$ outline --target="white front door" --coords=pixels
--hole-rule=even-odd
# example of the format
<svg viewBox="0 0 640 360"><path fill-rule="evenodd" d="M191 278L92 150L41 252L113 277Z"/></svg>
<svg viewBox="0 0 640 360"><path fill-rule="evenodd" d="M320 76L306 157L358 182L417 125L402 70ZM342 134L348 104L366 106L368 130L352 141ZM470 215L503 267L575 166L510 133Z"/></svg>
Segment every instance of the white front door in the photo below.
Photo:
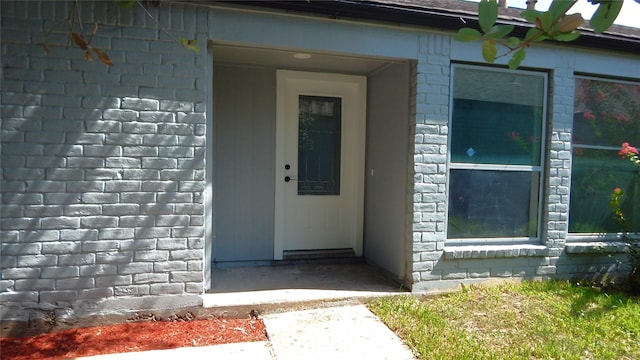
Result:
<svg viewBox="0 0 640 360"><path fill-rule="evenodd" d="M285 251L308 250L351 249L359 257L362 253L365 131L366 77L321 73L314 73L279 70L277 75L276 167L274 256L276 260L282 259Z"/></svg>

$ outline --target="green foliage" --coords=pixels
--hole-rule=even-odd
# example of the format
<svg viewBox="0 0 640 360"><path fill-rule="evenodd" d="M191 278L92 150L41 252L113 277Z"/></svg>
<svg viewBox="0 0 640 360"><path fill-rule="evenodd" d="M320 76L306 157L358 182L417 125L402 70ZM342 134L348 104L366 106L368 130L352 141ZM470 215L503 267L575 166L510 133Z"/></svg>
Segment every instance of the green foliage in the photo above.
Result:
<svg viewBox="0 0 640 360"><path fill-rule="evenodd" d="M599 4L598 8L591 19L590 23L596 33L602 33L611 26L619 14L622 8L623 1L619 0L590 0L594 4Z"/></svg>
<svg viewBox="0 0 640 360"><path fill-rule="evenodd" d="M631 265L631 270L628 279L629 285L636 291L640 292L640 239L632 239L629 235L633 226L631 222L622 209L622 199L625 193L619 188L615 188L610 197L610 206L616 220L623 230L623 240L626 240L629 253L629 257ZM640 169L640 160L638 148L631 146L625 142L618 154L627 159Z"/></svg>
<svg viewBox="0 0 640 360"><path fill-rule="evenodd" d="M525 48L521 48L517 51L516 51L509 61L508 63L510 68L513 69L518 68L526 56L526 53Z"/></svg>
<svg viewBox="0 0 640 360"><path fill-rule="evenodd" d="M599 289L585 286L576 286L564 281L505 283L495 287L473 286L463 287L463 291L437 296L421 298L406 296L383 298L370 304L371 310L410 346L419 359L625 359L640 358L640 299L623 294L606 292Z"/></svg>
<svg viewBox="0 0 640 360"><path fill-rule="evenodd" d="M498 5L497 1L493 0L481 0L478 5L479 17L479 23L481 28L484 33L488 33L496 22L498 15Z"/></svg>
<svg viewBox="0 0 640 360"><path fill-rule="evenodd" d="M495 25L484 35L488 38L493 39L501 39L505 37L513 31L514 27L513 25Z"/></svg>
<svg viewBox="0 0 640 360"><path fill-rule="evenodd" d="M552 13L554 17L556 17L561 16L561 15L566 13L573 5L573 1L553 1L550 5L548 11L548 12Z"/></svg>
<svg viewBox="0 0 640 360"><path fill-rule="evenodd" d="M496 41L494 40L488 39L483 41L482 48L482 54L484 59L489 63L493 63L496 57L497 53Z"/></svg>
<svg viewBox="0 0 640 360"><path fill-rule="evenodd" d="M184 38L180 38L180 44L189 49L193 51L198 52L200 51L199 47L196 46L197 42L197 41L192 39L190 40Z"/></svg>
<svg viewBox="0 0 640 360"><path fill-rule="evenodd" d="M532 28L527 31L527 32L524 39L524 43L529 43L536 41L542 41L547 39L549 38L545 36L543 31L537 28Z"/></svg>
<svg viewBox="0 0 640 360"><path fill-rule="evenodd" d="M462 42L469 42L476 41L480 39L481 39L482 35L478 30L470 28L461 28L455 37L455 40Z"/></svg>
<svg viewBox="0 0 640 360"><path fill-rule="evenodd" d="M619 224L622 228L625 233L627 233L631 230L631 226L628 219L625 215L621 208L622 200L624 194L623 190L619 188L615 188L612 193L610 197L610 206L613 212L614 217Z"/></svg>
<svg viewBox="0 0 640 360"><path fill-rule="evenodd" d="M578 38L581 34L578 32L569 32L567 33L560 33L555 36L554 40L559 41L565 42L569 42L574 40Z"/></svg>
<svg viewBox="0 0 640 360"><path fill-rule="evenodd" d="M585 22L581 14L566 14L577 1L559 0L553 0L548 11L526 10L521 13L522 17L533 26L527 33L523 39L508 36L515 28L511 25L495 25L498 18L498 5L497 0L481 0L478 5L478 21L480 30L469 28L460 28L454 39L461 42L482 41L482 55L486 62L492 63L498 58L511 55L511 59L508 62L510 68L514 69L520 66L526 56L524 49L533 43L548 40L567 42L576 40L581 34L577 29ZM619 14L622 7L623 0L589 0L598 7L590 23L596 33L601 33L610 27ZM498 45L507 49L504 53L498 55Z"/></svg>

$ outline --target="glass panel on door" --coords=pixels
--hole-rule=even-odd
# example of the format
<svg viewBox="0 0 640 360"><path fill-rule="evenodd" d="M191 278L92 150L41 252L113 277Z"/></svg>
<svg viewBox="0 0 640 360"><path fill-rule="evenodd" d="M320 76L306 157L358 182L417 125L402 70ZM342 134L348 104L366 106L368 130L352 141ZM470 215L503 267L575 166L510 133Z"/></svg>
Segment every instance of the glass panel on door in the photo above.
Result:
<svg viewBox="0 0 640 360"><path fill-rule="evenodd" d="M299 95L298 158L298 195L340 195L341 125L341 97L328 97Z"/></svg>

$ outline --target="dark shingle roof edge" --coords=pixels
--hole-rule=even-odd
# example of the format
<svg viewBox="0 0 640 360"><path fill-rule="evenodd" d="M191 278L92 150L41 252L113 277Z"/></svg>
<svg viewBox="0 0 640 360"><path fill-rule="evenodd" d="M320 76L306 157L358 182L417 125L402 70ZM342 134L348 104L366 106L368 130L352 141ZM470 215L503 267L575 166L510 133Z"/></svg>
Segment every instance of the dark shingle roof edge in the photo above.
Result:
<svg viewBox="0 0 640 360"><path fill-rule="evenodd" d="M235 5L275 9L294 13L323 15L330 18L374 21L399 25L407 25L456 31L460 28L467 27L479 28L477 17L477 3L458 0L382 0L370 1L348 0L325 0L319 1L309 0L307 1L210 1L221 3L229 3ZM613 25L609 30L602 34L595 34L591 29L585 28L580 29L583 34L578 39L566 44L570 46L578 46L636 54L640 54L640 28ZM516 25L513 35L522 37L531 26L519 16L521 9L506 8L500 10L499 22Z"/></svg>

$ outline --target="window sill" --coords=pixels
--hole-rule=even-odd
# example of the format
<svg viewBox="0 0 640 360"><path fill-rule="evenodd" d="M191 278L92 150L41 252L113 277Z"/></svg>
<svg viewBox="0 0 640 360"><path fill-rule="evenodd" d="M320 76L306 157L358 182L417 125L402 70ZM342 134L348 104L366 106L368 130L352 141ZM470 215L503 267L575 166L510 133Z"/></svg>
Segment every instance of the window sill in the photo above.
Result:
<svg viewBox="0 0 640 360"><path fill-rule="evenodd" d="M511 258L520 257L543 257L547 255L548 251L547 247L542 245L521 244L517 245L480 245L458 246L453 246L445 247L444 252L444 257L446 260L467 259Z"/></svg>
<svg viewBox="0 0 640 360"><path fill-rule="evenodd" d="M583 242L569 243L565 245L565 249L566 253L571 254L600 254L623 253L628 252L627 244L623 242L615 241L617 242Z"/></svg>

